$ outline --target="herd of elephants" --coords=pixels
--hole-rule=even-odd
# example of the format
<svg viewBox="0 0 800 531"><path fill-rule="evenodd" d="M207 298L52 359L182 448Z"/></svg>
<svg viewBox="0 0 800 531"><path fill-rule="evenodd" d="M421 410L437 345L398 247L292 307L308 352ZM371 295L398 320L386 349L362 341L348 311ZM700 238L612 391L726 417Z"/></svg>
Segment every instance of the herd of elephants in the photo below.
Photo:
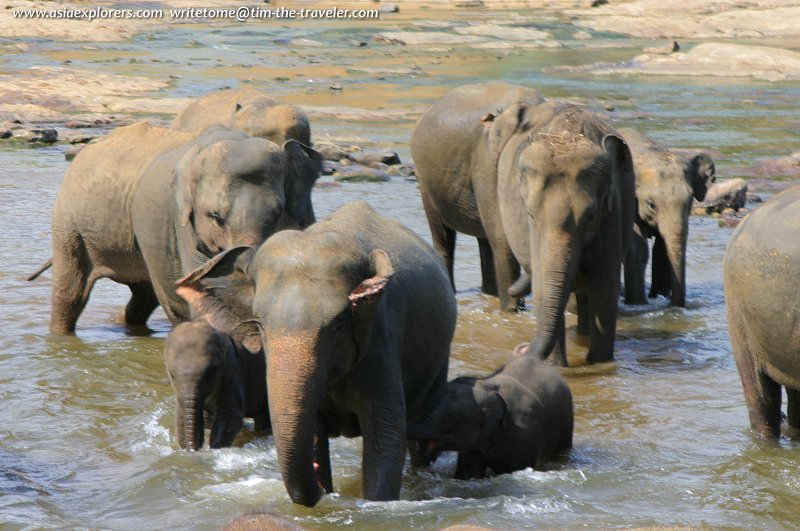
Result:
<svg viewBox="0 0 800 531"><path fill-rule="evenodd" d="M309 120L299 107L283 104L253 88L224 90L195 100L166 128L143 122L118 128L80 152L66 173L52 213L52 267L52 333L72 333L96 280L106 277L130 287L131 297L120 318L130 326L144 325L159 304L174 325L165 342L165 363L177 400L176 431L180 448L202 449L208 427L210 448L230 446L248 417L257 431L273 434L283 481L293 502L313 507L333 486L328 438L363 436L363 497L370 500L398 500L407 449L413 466L429 465L441 451L458 451L456 478L469 479L531 467L541 469L550 457L572 447L573 398L557 367L566 365L564 314L573 293L579 333L588 336L587 363L613 361L619 301L639 305L660 294L677 306L685 306L688 221L693 199L702 200L715 176L714 161L706 154L672 150L628 129L617 130L595 113L568 103L544 99L537 91L521 86L492 82L461 86L436 101L421 117L409 142L433 245L361 200L344 205L324 221L316 221L311 196L323 159L312 147ZM782 387L788 396L787 425L800 429L800 282L800 240L791 237L800 219L800 186L779 194L749 215L735 230L723 263L730 337L753 429L768 437L780 436ZM457 319L453 266L457 232L478 238L483 292L498 297L501 312L521 310L531 294L537 330L493 375L447 381L450 347ZM645 281L648 260L651 264L649 293Z"/></svg>

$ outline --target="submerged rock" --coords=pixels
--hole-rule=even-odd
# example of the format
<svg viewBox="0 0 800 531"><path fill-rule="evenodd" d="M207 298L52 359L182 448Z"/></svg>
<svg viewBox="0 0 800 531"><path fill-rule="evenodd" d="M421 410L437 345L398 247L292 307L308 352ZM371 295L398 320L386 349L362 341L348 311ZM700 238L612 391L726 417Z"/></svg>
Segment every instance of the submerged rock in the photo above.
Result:
<svg viewBox="0 0 800 531"><path fill-rule="evenodd" d="M392 180L385 170L374 169L361 165L353 165L337 169L333 175L336 182L387 182Z"/></svg>

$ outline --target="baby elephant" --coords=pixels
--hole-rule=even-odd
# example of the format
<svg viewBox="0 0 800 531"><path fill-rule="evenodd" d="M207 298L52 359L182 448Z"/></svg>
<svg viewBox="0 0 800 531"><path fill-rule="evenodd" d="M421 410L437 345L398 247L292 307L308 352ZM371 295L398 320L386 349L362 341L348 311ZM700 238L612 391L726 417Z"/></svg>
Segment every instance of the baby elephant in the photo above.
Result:
<svg viewBox="0 0 800 531"><path fill-rule="evenodd" d="M483 478L488 465L496 474L508 473L530 467L539 470L543 469L545 461L555 454L572 448L573 410L571 391L557 370L534 357L520 356L514 358L493 375L484 378L460 377L451 381L428 403L429 412L423 421L408 426L408 439L423 441L430 458L444 450L459 451L455 478L460 479Z"/></svg>
<svg viewBox="0 0 800 531"><path fill-rule="evenodd" d="M178 443L181 448L196 450L202 448L204 441L204 416L207 415L211 428L209 447L214 448L229 447L242 427L244 417L253 417L256 431L270 431L270 421L267 398L265 353L262 349L253 354L238 341L214 329L204 321L193 321L179 324L168 335L165 346L165 360L171 384L176 393Z"/></svg>

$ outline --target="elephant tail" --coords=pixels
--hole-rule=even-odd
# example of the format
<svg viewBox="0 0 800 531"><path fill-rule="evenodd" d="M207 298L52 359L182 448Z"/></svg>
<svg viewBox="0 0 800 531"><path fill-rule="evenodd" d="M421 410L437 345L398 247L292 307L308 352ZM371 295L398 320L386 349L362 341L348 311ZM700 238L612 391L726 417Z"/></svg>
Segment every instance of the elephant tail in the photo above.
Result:
<svg viewBox="0 0 800 531"><path fill-rule="evenodd" d="M32 281L39 277L40 275L52 266L52 258L51 258L32 274L25 279L28 281Z"/></svg>

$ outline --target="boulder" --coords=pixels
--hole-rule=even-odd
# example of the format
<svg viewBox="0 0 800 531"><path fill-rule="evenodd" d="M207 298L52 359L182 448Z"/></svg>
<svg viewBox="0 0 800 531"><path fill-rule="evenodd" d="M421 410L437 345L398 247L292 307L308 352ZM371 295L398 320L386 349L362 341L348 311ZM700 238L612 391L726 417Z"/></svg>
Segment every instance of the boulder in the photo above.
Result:
<svg viewBox="0 0 800 531"><path fill-rule="evenodd" d="M700 204L709 214L720 213L729 208L736 211L744 207L746 203L748 190L747 183L744 179L737 178L717 182L709 188L704 201Z"/></svg>
<svg viewBox="0 0 800 531"><path fill-rule="evenodd" d="M333 143L324 141L322 142L315 142L313 147L321 156L323 160L330 161L338 161L348 157L348 151L343 147Z"/></svg>
<svg viewBox="0 0 800 531"><path fill-rule="evenodd" d="M362 165L353 165L345 167L339 168L333 175L336 182L386 182L391 181L391 177L384 171L367 167Z"/></svg>
<svg viewBox="0 0 800 531"><path fill-rule="evenodd" d="M348 154L347 158L352 161L362 165L369 166L375 163L380 163L390 165L400 164L400 159L396 152L389 150L378 151L372 150Z"/></svg>

